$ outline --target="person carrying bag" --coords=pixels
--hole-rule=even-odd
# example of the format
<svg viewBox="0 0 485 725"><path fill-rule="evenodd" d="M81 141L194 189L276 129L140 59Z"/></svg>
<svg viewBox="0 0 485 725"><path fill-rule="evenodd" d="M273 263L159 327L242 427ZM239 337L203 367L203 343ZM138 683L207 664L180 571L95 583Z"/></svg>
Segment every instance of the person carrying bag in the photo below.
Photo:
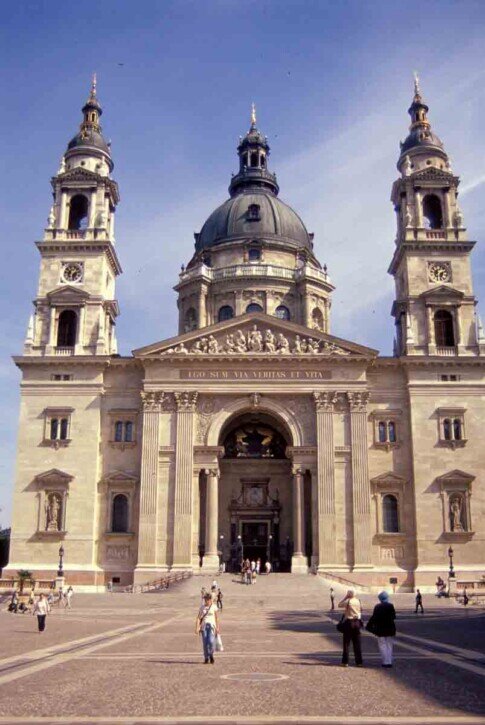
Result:
<svg viewBox="0 0 485 725"><path fill-rule="evenodd" d="M204 596L204 604L200 607L196 621L195 634L201 634L204 659L205 664L209 663L214 664L214 653L216 649L216 637L219 636L219 629L218 614L216 604L213 600L211 593L207 592Z"/></svg>
<svg viewBox="0 0 485 725"><path fill-rule="evenodd" d="M383 591L378 595L379 603L374 607L374 611L367 624L366 629L378 638L378 644L382 662L382 667L390 669L393 665L393 650L394 638L396 634L396 628L395 624L396 614L394 606L389 600L389 596L387 592Z"/></svg>
<svg viewBox="0 0 485 725"><path fill-rule="evenodd" d="M361 628L363 627L362 614L362 608L360 600L356 598L354 590L349 589L345 597L339 602L338 607L344 609L344 613L341 620L337 625L337 630L343 634L342 666L348 667L350 643L352 642L356 667L363 667L361 644Z"/></svg>

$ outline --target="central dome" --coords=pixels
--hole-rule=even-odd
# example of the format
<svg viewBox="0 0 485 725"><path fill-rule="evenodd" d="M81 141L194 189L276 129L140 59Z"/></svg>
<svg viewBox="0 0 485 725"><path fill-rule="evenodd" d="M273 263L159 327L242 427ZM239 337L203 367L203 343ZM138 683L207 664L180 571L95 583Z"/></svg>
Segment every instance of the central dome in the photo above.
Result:
<svg viewBox="0 0 485 725"><path fill-rule="evenodd" d="M204 224L196 242L196 252L222 243L243 238L262 238L270 240L279 239L284 242L313 249L310 236L303 222L294 210L283 202L270 191L256 188L246 188L225 202L212 213Z"/></svg>

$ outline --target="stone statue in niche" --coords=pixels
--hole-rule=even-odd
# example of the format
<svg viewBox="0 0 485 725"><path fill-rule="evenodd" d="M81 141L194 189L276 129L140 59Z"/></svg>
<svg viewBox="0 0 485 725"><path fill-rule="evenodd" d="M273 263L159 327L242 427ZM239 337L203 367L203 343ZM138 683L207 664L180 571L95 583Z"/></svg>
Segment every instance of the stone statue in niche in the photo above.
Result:
<svg viewBox="0 0 485 725"><path fill-rule="evenodd" d="M406 208L404 215L404 223L406 228L407 228L411 227L412 223L412 217L408 208Z"/></svg>
<svg viewBox="0 0 485 725"><path fill-rule="evenodd" d="M226 337L225 346L225 352L231 354L235 352L235 346L234 335L229 333Z"/></svg>
<svg viewBox="0 0 485 725"><path fill-rule="evenodd" d="M450 517L451 531L456 532L460 532L464 531L462 520L462 516L463 510L461 497L455 495L450 501Z"/></svg>
<svg viewBox="0 0 485 725"><path fill-rule="evenodd" d="M408 176L411 174L412 168L409 156L407 154L406 156L403 165L403 174L404 176Z"/></svg>
<svg viewBox="0 0 485 725"><path fill-rule="evenodd" d="M46 503L46 531L60 531L61 498L57 493L52 493L48 495Z"/></svg>

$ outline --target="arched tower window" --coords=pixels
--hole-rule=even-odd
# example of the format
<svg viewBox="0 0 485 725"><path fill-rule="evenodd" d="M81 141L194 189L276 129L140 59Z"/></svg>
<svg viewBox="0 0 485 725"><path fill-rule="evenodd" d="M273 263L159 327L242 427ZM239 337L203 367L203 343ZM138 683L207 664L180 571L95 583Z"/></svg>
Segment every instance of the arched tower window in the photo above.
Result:
<svg viewBox="0 0 485 725"><path fill-rule="evenodd" d="M77 314L72 310L65 310L60 313L58 324L57 345L59 347L74 347L76 342L77 324Z"/></svg>
<svg viewBox="0 0 485 725"><path fill-rule="evenodd" d="M73 230L84 230L87 228L88 220L88 208L89 204L86 196L79 194L71 198L70 205L68 229Z"/></svg>
<svg viewBox="0 0 485 725"><path fill-rule="evenodd" d="M128 499L126 495L122 494L118 494L114 496L112 504L112 531L119 533L128 533Z"/></svg>
<svg viewBox="0 0 485 725"><path fill-rule="evenodd" d="M218 314L218 321L220 322L228 320L233 318L234 316L234 312L232 307L228 305L224 305L219 309Z"/></svg>
<svg viewBox="0 0 485 725"><path fill-rule="evenodd" d="M453 347L455 343L453 321L453 315L447 310L438 310L434 316L435 335L436 345L440 347Z"/></svg>
<svg viewBox="0 0 485 725"><path fill-rule="evenodd" d="M256 303L250 303L246 308L246 313L260 312L264 312L262 306Z"/></svg>
<svg viewBox="0 0 485 725"><path fill-rule="evenodd" d="M197 328L197 315L196 310L191 306L187 311L185 315L185 323L184 327L186 333Z"/></svg>
<svg viewBox="0 0 485 725"><path fill-rule="evenodd" d="M280 319L289 321L290 319L290 313L289 309L285 306L284 305L280 305L276 308L275 312L275 316Z"/></svg>
<svg viewBox="0 0 485 725"><path fill-rule="evenodd" d="M443 226L443 220L441 202L437 196L433 194L427 194L423 200L423 216L425 228L430 229L441 229Z"/></svg>
<svg viewBox="0 0 485 725"><path fill-rule="evenodd" d="M314 308L312 312L312 324L315 329L322 330L323 332L324 326L323 315L320 309L318 308Z"/></svg>
<svg viewBox="0 0 485 725"><path fill-rule="evenodd" d="M382 500L383 527L383 531L387 533L396 533L399 531L398 508L398 502L396 496L387 493Z"/></svg>

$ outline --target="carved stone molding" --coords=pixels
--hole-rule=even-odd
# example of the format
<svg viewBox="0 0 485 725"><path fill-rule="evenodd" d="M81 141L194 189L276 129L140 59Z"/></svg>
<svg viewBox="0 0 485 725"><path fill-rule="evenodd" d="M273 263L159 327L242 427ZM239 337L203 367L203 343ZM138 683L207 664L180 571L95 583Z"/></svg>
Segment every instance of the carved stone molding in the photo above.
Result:
<svg viewBox="0 0 485 725"><path fill-rule="evenodd" d="M219 478L220 476L220 470L217 468L212 468L210 469L204 469L205 474L209 477L214 477Z"/></svg>
<svg viewBox="0 0 485 725"><path fill-rule="evenodd" d="M260 405L261 401L262 395L259 393L254 392L249 395L250 402L252 407L256 408Z"/></svg>
<svg viewBox="0 0 485 725"><path fill-rule="evenodd" d="M333 412L334 406L338 399L338 394L334 391L324 391L322 392L314 392L313 395L317 412Z"/></svg>
<svg viewBox="0 0 485 725"><path fill-rule="evenodd" d="M347 391L347 398L351 412L365 412L366 408L370 395L370 393L366 391Z"/></svg>
<svg viewBox="0 0 485 725"><path fill-rule="evenodd" d="M183 392L175 392L174 396L177 407L177 412L194 412L196 404L198 395L198 391L192 391L188 392L187 391Z"/></svg>
<svg viewBox="0 0 485 725"><path fill-rule="evenodd" d="M140 395L141 395L142 403L144 412L159 412L164 399L164 392L142 391Z"/></svg>

